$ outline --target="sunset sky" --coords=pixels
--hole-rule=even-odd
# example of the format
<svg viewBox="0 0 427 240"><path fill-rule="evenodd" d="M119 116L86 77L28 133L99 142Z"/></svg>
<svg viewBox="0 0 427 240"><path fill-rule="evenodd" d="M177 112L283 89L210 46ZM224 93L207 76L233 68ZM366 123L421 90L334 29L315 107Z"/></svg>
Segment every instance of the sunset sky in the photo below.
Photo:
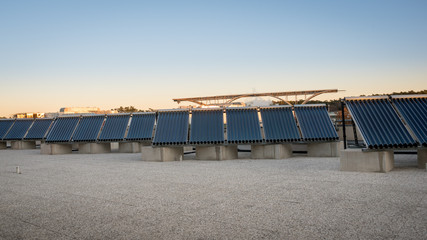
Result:
<svg viewBox="0 0 427 240"><path fill-rule="evenodd" d="M4 0L0 2L0 116L9 116L18 112L57 112L62 107L92 106L107 109L132 105L140 109L157 108L174 108L178 106L171 98L206 96L230 94L323 89L339 89L347 91L325 95L321 99L335 99L346 96L368 95L374 93L427 89L427 1L400 0L334 1L250 1L217 0L213 1L141 1L74 0L70 1L50 0L24 1Z"/></svg>

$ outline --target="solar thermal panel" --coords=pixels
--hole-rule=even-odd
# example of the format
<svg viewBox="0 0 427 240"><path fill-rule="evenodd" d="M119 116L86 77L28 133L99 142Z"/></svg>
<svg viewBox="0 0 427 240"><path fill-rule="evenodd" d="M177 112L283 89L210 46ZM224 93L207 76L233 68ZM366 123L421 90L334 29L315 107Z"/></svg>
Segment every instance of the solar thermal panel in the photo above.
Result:
<svg viewBox="0 0 427 240"><path fill-rule="evenodd" d="M293 142L300 141L301 137L294 117L292 107L290 106L286 106L282 107L261 107L260 110L263 125L265 140L268 143Z"/></svg>
<svg viewBox="0 0 427 240"><path fill-rule="evenodd" d="M305 141L333 141L338 140L338 136L337 132L334 127L328 113L326 106L323 104L314 104L312 105L295 105L294 108L295 114L297 118L303 139Z"/></svg>
<svg viewBox="0 0 427 240"><path fill-rule="evenodd" d="M183 145L187 143L189 122L189 110L174 110L172 111L159 111L157 124L153 141L153 145L158 145L162 146L169 145Z"/></svg>
<svg viewBox="0 0 427 240"><path fill-rule="evenodd" d="M193 109L191 118L190 139L189 143L193 145L214 144L224 144L224 128L223 109Z"/></svg>
<svg viewBox="0 0 427 240"><path fill-rule="evenodd" d="M227 139L228 143L233 144L257 143L261 143L263 139L262 138L260 124L258 116L257 108L226 108L227 130Z"/></svg>

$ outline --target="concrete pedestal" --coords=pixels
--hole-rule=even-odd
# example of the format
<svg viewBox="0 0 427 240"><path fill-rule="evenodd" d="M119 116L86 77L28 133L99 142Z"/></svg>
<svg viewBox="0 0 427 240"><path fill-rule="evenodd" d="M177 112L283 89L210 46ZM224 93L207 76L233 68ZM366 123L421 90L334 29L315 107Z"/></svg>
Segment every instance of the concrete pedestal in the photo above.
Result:
<svg viewBox="0 0 427 240"><path fill-rule="evenodd" d="M7 146L6 142L0 142L0 149L6 149L7 147Z"/></svg>
<svg viewBox="0 0 427 240"><path fill-rule="evenodd" d="M343 142L327 142L323 143L309 143L307 146L307 156L310 157L339 157L340 155L340 150L343 149Z"/></svg>
<svg viewBox="0 0 427 240"><path fill-rule="evenodd" d="M119 152L119 142L111 142L110 145L111 148L111 152Z"/></svg>
<svg viewBox="0 0 427 240"><path fill-rule="evenodd" d="M252 145L251 148L251 158L254 159L284 159L292 157L292 148L291 144L275 144L273 145Z"/></svg>
<svg viewBox="0 0 427 240"><path fill-rule="evenodd" d="M34 141L12 141L11 144L11 148L17 150L31 149L35 149L36 147L36 142Z"/></svg>
<svg viewBox="0 0 427 240"><path fill-rule="evenodd" d="M111 151L111 147L110 143L79 143L79 153L84 154L110 153Z"/></svg>
<svg viewBox="0 0 427 240"><path fill-rule="evenodd" d="M71 154L72 152L72 145L70 144L50 144L42 143L40 147L41 147L41 154L53 155L62 154Z"/></svg>
<svg viewBox="0 0 427 240"><path fill-rule="evenodd" d="M119 152L122 153L137 153L141 152L140 145L140 143L138 142L120 142L119 145Z"/></svg>
<svg viewBox="0 0 427 240"><path fill-rule="evenodd" d="M183 147L162 147L154 148L150 146L141 146L142 160L145 161L157 161L161 162L170 161L179 161L183 159Z"/></svg>
<svg viewBox="0 0 427 240"><path fill-rule="evenodd" d="M199 160L226 160L237 159L238 155L237 146L197 146L196 149L196 159Z"/></svg>
<svg viewBox="0 0 427 240"><path fill-rule="evenodd" d="M418 168L425 169L426 169L427 159L427 148L418 148L417 152L418 164Z"/></svg>
<svg viewBox="0 0 427 240"><path fill-rule="evenodd" d="M347 149L341 151L340 166L340 170L343 171L371 172L388 172L392 170L394 166L394 155L393 150L379 151L367 151L365 152L360 149Z"/></svg>

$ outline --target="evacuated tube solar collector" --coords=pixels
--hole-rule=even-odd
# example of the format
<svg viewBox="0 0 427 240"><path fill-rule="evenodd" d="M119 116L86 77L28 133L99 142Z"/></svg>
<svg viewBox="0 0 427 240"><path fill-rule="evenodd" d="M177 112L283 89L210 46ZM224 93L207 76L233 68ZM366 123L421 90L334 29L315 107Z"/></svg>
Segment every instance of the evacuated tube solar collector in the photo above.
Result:
<svg viewBox="0 0 427 240"><path fill-rule="evenodd" d="M416 142L411 136L389 100L389 96L380 96L376 97L345 98L345 102L350 113L362 135L368 148L372 149L395 148L405 148L418 146Z"/></svg>
<svg viewBox="0 0 427 240"><path fill-rule="evenodd" d="M189 122L189 110L164 110L158 112L158 117L157 124L153 141L153 146L174 146L183 145L187 143L188 132Z"/></svg>

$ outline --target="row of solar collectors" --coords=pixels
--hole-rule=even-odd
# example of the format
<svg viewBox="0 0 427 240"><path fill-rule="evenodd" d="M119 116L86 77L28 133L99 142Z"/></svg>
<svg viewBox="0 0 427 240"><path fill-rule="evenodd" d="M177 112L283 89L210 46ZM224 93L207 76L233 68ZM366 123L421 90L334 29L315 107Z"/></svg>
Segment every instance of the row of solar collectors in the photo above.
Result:
<svg viewBox="0 0 427 240"><path fill-rule="evenodd" d="M4 120L0 120L0 140L6 141L9 140L41 140L45 138L46 134L50 127L54 119L6 119Z"/></svg>
<svg viewBox="0 0 427 240"><path fill-rule="evenodd" d="M0 140L6 141L9 140L46 140L46 142L67 142L72 141L76 142L115 141L121 141L126 140L130 141L151 140L155 121L155 113L134 113L131 118L131 114L101 115L81 116L59 117L55 119L14 119L0 120Z"/></svg>
<svg viewBox="0 0 427 240"><path fill-rule="evenodd" d="M411 148L420 145L427 147L427 95L418 95L414 96L386 96L372 97L346 98L345 101L347 107L361 133L368 148L372 149L395 148Z"/></svg>
<svg viewBox="0 0 427 240"><path fill-rule="evenodd" d="M305 141L334 141L339 139L336 131L329 116L325 105L298 105L293 107L288 106L272 107L266 107L260 108L259 115L257 108L226 108L225 113L225 120L223 109L193 109L191 113L191 124L189 124L190 118L190 112L187 110L182 110L160 111L158 116L157 125L153 141L153 145L159 146L188 144L193 145L216 144L224 144L226 135L228 144L272 143Z"/></svg>
<svg viewBox="0 0 427 240"><path fill-rule="evenodd" d="M98 141L102 142L131 141L138 141L151 140L152 138L156 115L155 113L136 113L132 114L95 115L89 116L58 117L54 122L52 128L49 132L46 138L46 142L94 142Z"/></svg>
<svg viewBox="0 0 427 240"><path fill-rule="evenodd" d="M293 107L272 107L260 108L260 115L263 123L261 127L257 108L227 108L225 112L226 116L225 122L223 109L196 109L192 110L191 124L188 110L159 111L156 129L154 134L153 145L183 145L188 143L192 145L215 144L225 144L225 134L229 144L256 143L266 142L270 143L308 141L331 141L339 139L328 114L325 105L302 105ZM0 129L6 129L4 140L17 140L44 139L48 142L89 142L102 141L107 142L124 140L129 141L152 140L156 117L155 113L136 113L130 114L80 116L60 117L53 119L43 119L29 120L12 120L0 122ZM1 128L2 123L10 125ZM37 136L32 132L38 132ZM42 126L42 122L47 124Z"/></svg>

